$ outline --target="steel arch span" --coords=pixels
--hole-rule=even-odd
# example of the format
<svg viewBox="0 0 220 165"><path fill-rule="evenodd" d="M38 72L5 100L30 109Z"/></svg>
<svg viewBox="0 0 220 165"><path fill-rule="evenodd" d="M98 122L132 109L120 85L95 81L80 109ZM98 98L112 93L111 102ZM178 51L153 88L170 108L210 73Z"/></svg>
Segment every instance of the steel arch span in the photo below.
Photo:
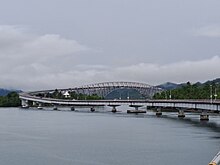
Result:
<svg viewBox="0 0 220 165"><path fill-rule="evenodd" d="M118 89L134 89L138 91L143 97L143 98L148 99L152 98L152 97L155 93L163 91L161 90L163 89L153 86L143 83L133 82L105 82L101 83L97 83L88 85L80 86L82 87L77 87L61 89L50 90L38 91L31 92L25 93L32 96L36 96L40 94L43 95L47 95L48 93L52 93L56 90L62 93L71 92L75 92L78 94L84 94L91 95L96 94L101 97L104 98L110 93Z"/></svg>
<svg viewBox="0 0 220 165"><path fill-rule="evenodd" d="M144 83L134 82L104 82L102 83L98 83L87 85L82 86L77 88L71 88L71 91L74 91L78 93L89 94L89 95L96 94L104 98L110 93L118 89L134 89L138 91L144 98L152 98L152 97L155 93L163 91L161 90L163 89L153 86Z"/></svg>

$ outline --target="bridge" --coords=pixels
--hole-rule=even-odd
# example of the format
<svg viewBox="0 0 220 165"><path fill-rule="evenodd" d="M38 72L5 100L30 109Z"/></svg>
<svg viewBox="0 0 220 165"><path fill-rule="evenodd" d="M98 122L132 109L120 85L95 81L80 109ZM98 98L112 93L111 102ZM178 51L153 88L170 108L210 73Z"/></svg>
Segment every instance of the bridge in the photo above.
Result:
<svg viewBox="0 0 220 165"><path fill-rule="evenodd" d="M86 85L78 87L62 89L57 89L58 91L62 93L69 92L75 92L76 94L80 94L91 95L95 94L103 98L104 98L109 94L114 91L122 89L133 89L137 91L141 94L143 98L152 98L152 97L155 93L163 91L161 90L163 89L153 86L144 83L132 82L102 82L104 83L99 83ZM31 92L30 95L42 94L46 95L47 93L51 93L55 91L53 90L46 90L42 91Z"/></svg>
<svg viewBox="0 0 220 165"><path fill-rule="evenodd" d="M134 89L138 91L144 98L150 98L156 93L162 90L163 89L143 83L133 82L105 82L103 83L99 83L82 86L82 87L74 89L72 89L78 92L76 93L83 93L91 95L92 94L96 94L104 98L109 94L114 91L118 89Z"/></svg>
<svg viewBox="0 0 220 165"><path fill-rule="evenodd" d="M136 100L129 98L125 100L120 99L106 100L79 100L61 99L57 99L45 97L46 94L55 92L53 90L49 90L30 92L20 93L19 98L21 99L23 108L27 108L30 106L36 106L41 109L44 103L45 104L54 106L54 110L57 109L57 106L70 106L71 110L75 110L75 107L86 106L91 108L91 111L95 111L95 107L100 106L112 106L112 112L117 112L116 107L122 105L128 105L135 108L135 110L126 112L133 113L147 113L143 110L138 110L138 108L142 106L146 106L146 108L154 109L157 116L161 116L163 110L173 110L178 112L178 117L182 118L186 117L184 111L188 110L200 113L200 120L209 120L209 116L208 112L215 112L219 113L220 104L220 100L171 100L173 99L165 100L155 100L151 99L154 94L163 90L156 87L141 83L123 82L105 82L107 83L102 83L87 85L80 87L71 88L65 89L58 89L62 93L71 92L73 91L79 94L80 93L91 95L96 94L104 98L107 95L113 91L119 89L134 89L141 93L146 99ZM220 164L220 153L218 153L208 165L215 165Z"/></svg>
<svg viewBox="0 0 220 165"><path fill-rule="evenodd" d="M70 106L73 111L75 107L84 106L91 107L91 111L94 111L96 106L112 106L112 112L117 112L116 107L122 105L128 105L136 109L133 111L128 111L131 113L141 113L146 112L138 110L139 107L144 106L155 110L158 116L162 115L162 111L165 109L178 111L178 117L185 117L184 110L191 110L201 112L200 117L201 120L209 120L209 116L207 113L208 111L213 112L219 112L220 104L220 100L176 100L155 100L151 99L153 94L157 92L161 92L163 90L156 87L141 83L123 82L107 82L105 83L101 83L72 88L62 89L57 90L63 93L69 92L73 91L77 93L90 94L96 94L100 96L105 96L113 91L117 89L122 89L126 88L138 90L141 94L147 97L147 99L136 100L132 99L120 100L122 99L106 100L78 100L62 99L58 99L50 98L46 97L46 94L55 92L52 90L37 91L33 92L20 93L19 96L22 102L22 108L28 107L32 104L31 106L36 105L41 108L43 104L52 105L56 110L58 106Z"/></svg>

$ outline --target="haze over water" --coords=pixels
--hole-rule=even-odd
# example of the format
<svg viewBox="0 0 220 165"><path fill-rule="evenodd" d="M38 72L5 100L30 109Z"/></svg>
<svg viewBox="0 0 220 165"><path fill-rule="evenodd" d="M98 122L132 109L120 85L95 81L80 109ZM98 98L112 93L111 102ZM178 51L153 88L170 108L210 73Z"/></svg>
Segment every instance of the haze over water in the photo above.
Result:
<svg viewBox="0 0 220 165"><path fill-rule="evenodd" d="M189 164L198 165L208 164L220 148L219 118L211 117L209 123L201 123L198 119L198 115L193 115L183 120L177 119L173 113L165 113L165 117L157 118L151 111L144 115L130 115L123 112L112 114L109 108L99 109L92 114L88 109L83 109L75 112L65 111L67 108L61 111L41 110L32 109L24 110L16 108L0 108L0 157L1 165L22 165L26 164L37 165L41 164L50 165L131 165L149 165L153 164L160 165L172 165L176 164L181 165Z"/></svg>

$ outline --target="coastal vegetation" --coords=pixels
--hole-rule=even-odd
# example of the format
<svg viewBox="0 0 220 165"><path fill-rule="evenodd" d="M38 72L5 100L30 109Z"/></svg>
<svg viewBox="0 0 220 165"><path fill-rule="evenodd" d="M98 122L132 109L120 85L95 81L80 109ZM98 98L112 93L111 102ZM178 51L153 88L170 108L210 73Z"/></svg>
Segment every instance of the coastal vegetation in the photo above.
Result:
<svg viewBox="0 0 220 165"><path fill-rule="evenodd" d="M9 93L5 96L0 96L0 107L17 107L21 105L21 100L20 102L19 96L17 92L11 92Z"/></svg>
<svg viewBox="0 0 220 165"><path fill-rule="evenodd" d="M63 93L60 91L56 89L55 90L55 91L51 93L41 94L39 94L36 96L43 97L58 99L63 99L78 100L99 100L103 98L101 97L96 94L86 95L88 94L77 93L74 91L70 91L65 94L66 93Z"/></svg>
<svg viewBox="0 0 220 165"><path fill-rule="evenodd" d="M203 84L198 83L192 84L189 82L186 83L175 89L169 90L164 90L163 92L155 94L153 98L156 99L214 99L220 99L220 84L213 81L210 81Z"/></svg>
<svg viewBox="0 0 220 165"><path fill-rule="evenodd" d="M216 99L220 99L220 79L216 79L212 81L208 81L204 83L195 83L193 84L189 82L181 84L168 84L169 88L165 89L161 93L157 93L152 97L155 99L210 99L214 100ZM65 93L57 89L52 92L44 93L40 93L36 96L58 99L80 100L98 100L103 99L103 98L99 96L96 94L87 95L87 94L78 93L74 91L67 91L68 95L65 95ZM13 91L5 95L0 96L0 107L17 107L21 105L21 102L19 98L18 91ZM110 99L119 98L126 99L128 96L133 99L136 98L140 98L140 96L136 94L133 90L124 89L122 90L117 90L113 92L106 98L105 99ZM170 88L171 85L172 88ZM175 88L172 87L175 86Z"/></svg>

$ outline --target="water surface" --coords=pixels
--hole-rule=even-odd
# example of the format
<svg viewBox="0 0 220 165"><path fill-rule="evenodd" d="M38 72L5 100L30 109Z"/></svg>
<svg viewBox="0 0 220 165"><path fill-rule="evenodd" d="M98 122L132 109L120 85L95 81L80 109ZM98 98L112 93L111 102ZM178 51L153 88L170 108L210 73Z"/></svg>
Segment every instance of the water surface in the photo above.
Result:
<svg viewBox="0 0 220 165"><path fill-rule="evenodd" d="M64 108L62 111L42 110L30 109L26 110L22 110L18 108L0 108L0 157L1 165L22 165L26 164L37 165L115 165L150 165L154 164L159 165L184 165L188 164L199 165L206 165L220 149L220 136L219 123L220 117L211 117L209 123L200 123L198 115L188 115L189 117L183 120L177 119L175 113L165 113L164 117L159 118L150 112L144 115L130 115L123 112L113 114L107 109L99 109L93 113L87 109L83 109L76 112L72 112Z"/></svg>

